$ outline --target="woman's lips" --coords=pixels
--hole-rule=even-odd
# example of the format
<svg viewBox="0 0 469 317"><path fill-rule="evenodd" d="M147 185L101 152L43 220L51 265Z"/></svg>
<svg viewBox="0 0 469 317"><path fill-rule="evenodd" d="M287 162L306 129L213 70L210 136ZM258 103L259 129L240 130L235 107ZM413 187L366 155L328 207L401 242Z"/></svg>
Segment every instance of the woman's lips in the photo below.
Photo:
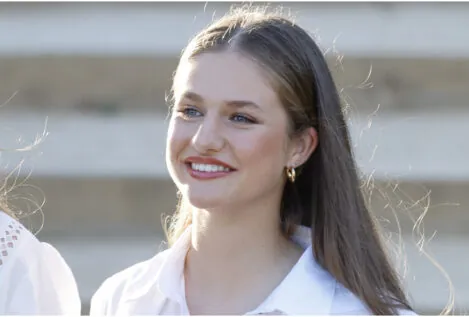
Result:
<svg viewBox="0 0 469 317"><path fill-rule="evenodd" d="M226 163L217 159L209 157L188 157L185 161L186 166L190 175L196 179L203 180L207 180L214 179L226 176L237 170L233 168L233 167Z"/></svg>

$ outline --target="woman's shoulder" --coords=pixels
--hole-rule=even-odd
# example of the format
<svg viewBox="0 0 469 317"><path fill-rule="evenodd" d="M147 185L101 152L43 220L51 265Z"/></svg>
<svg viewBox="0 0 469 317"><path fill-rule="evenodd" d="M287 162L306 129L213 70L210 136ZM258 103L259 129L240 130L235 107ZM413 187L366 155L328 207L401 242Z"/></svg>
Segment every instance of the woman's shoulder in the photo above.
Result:
<svg viewBox="0 0 469 317"><path fill-rule="evenodd" d="M36 260L43 262L64 264L65 263L61 255L56 248L49 244L41 241L18 220L10 216L4 212L0 210L0 266L4 267L11 263L19 261L32 264L36 262Z"/></svg>
<svg viewBox="0 0 469 317"><path fill-rule="evenodd" d="M54 246L48 243L42 242L30 231L21 224L20 221L1 211L0 212L0 264L5 266L12 261L20 261L31 264L35 263L35 259L41 261L41 262L65 264L64 259Z"/></svg>
<svg viewBox="0 0 469 317"><path fill-rule="evenodd" d="M36 256L40 243L38 239L17 220L0 210L0 268L6 267L15 260L19 256L25 255ZM35 252L30 253L26 252L22 252L23 249L28 247Z"/></svg>
<svg viewBox="0 0 469 317"><path fill-rule="evenodd" d="M20 227L24 228L18 220L11 216L7 213L1 210L0 211L0 230L4 231L7 230L9 229L7 228L13 229L13 227Z"/></svg>
<svg viewBox="0 0 469 317"><path fill-rule="evenodd" d="M40 241L17 220L0 211L0 279L2 283L0 287L0 298L10 298L9 302L0 301L0 312L6 312L6 314L58 314L69 313L75 315L80 313L80 302L77 287L72 272L59 252L51 245Z"/></svg>
<svg viewBox="0 0 469 317"><path fill-rule="evenodd" d="M112 312L124 298L128 298L139 295L138 293L143 292L154 284L154 278L164 262L167 256L169 250L165 250L158 253L153 257L147 260L135 264L111 276L104 281L92 297L90 315L100 315L112 313Z"/></svg>
<svg viewBox="0 0 469 317"><path fill-rule="evenodd" d="M107 278L102 284L101 287L107 288L115 286L116 287L124 285L124 284L129 285L133 283L137 283L141 281L146 281L147 275L153 273L153 270L158 269L164 261L169 250L163 250L151 258L145 261L139 262L120 271Z"/></svg>

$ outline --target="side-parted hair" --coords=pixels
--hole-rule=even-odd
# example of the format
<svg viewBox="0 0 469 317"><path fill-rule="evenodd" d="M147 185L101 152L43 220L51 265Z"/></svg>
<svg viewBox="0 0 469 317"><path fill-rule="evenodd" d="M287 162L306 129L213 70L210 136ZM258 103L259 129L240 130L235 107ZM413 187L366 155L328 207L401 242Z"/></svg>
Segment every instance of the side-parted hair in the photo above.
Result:
<svg viewBox="0 0 469 317"><path fill-rule="evenodd" d="M260 65L275 90L287 113L290 121L290 133L292 137L311 127L316 129L319 140L317 148L307 161L301 166L295 183L287 182L283 193L281 215L284 232L289 235L291 226L300 224L312 228L312 242L314 255L320 265L365 303L371 312L378 315L398 315L398 309L411 309L397 274L388 258L375 223L366 205L350 143L350 139L339 94L323 53L314 40L306 31L281 14L271 13L262 8L243 7L235 9L203 30L194 37L183 52L181 60L190 59L206 52L217 52L230 51L239 53ZM168 234L169 244L173 243L191 222L191 213L181 205L185 202L181 199L177 211L169 223Z"/></svg>

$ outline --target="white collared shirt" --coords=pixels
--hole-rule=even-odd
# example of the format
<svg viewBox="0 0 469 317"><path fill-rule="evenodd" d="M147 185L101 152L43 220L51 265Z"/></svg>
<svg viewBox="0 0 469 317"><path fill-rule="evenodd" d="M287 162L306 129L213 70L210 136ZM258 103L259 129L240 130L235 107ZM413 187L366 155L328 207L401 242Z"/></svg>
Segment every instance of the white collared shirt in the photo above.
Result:
<svg viewBox="0 0 469 317"><path fill-rule="evenodd" d="M185 258L190 245L190 228L188 228L172 247L158 254L150 260L139 263L112 276L105 281L94 295L91 302L90 316L102 315L189 315L185 295L185 288L183 275ZM245 315L370 315L369 309L353 294L335 280L330 274L320 267L314 258L310 240L310 229L300 226L292 239L306 249L287 276L257 308ZM414 315L412 311L402 311L401 314Z"/></svg>
<svg viewBox="0 0 469 317"><path fill-rule="evenodd" d="M37 238L17 221L0 210L0 315L72 315L79 316L81 312L81 303L77 286L71 270L57 250L49 244L40 242Z"/></svg>

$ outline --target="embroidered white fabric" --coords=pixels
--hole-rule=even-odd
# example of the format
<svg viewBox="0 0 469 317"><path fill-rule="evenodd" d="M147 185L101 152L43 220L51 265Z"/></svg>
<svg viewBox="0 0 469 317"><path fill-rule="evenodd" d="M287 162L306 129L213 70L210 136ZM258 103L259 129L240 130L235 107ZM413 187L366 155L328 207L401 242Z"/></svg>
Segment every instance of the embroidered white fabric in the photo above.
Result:
<svg viewBox="0 0 469 317"><path fill-rule="evenodd" d="M73 275L69 267L56 249L47 243L42 243L16 220L0 211L0 315L81 315L81 304L77 286Z"/></svg>
<svg viewBox="0 0 469 317"><path fill-rule="evenodd" d="M11 218L5 229L0 232L0 267L3 266L3 263L6 262L10 252L10 256L14 251L15 247L24 228L20 223L12 219Z"/></svg>

